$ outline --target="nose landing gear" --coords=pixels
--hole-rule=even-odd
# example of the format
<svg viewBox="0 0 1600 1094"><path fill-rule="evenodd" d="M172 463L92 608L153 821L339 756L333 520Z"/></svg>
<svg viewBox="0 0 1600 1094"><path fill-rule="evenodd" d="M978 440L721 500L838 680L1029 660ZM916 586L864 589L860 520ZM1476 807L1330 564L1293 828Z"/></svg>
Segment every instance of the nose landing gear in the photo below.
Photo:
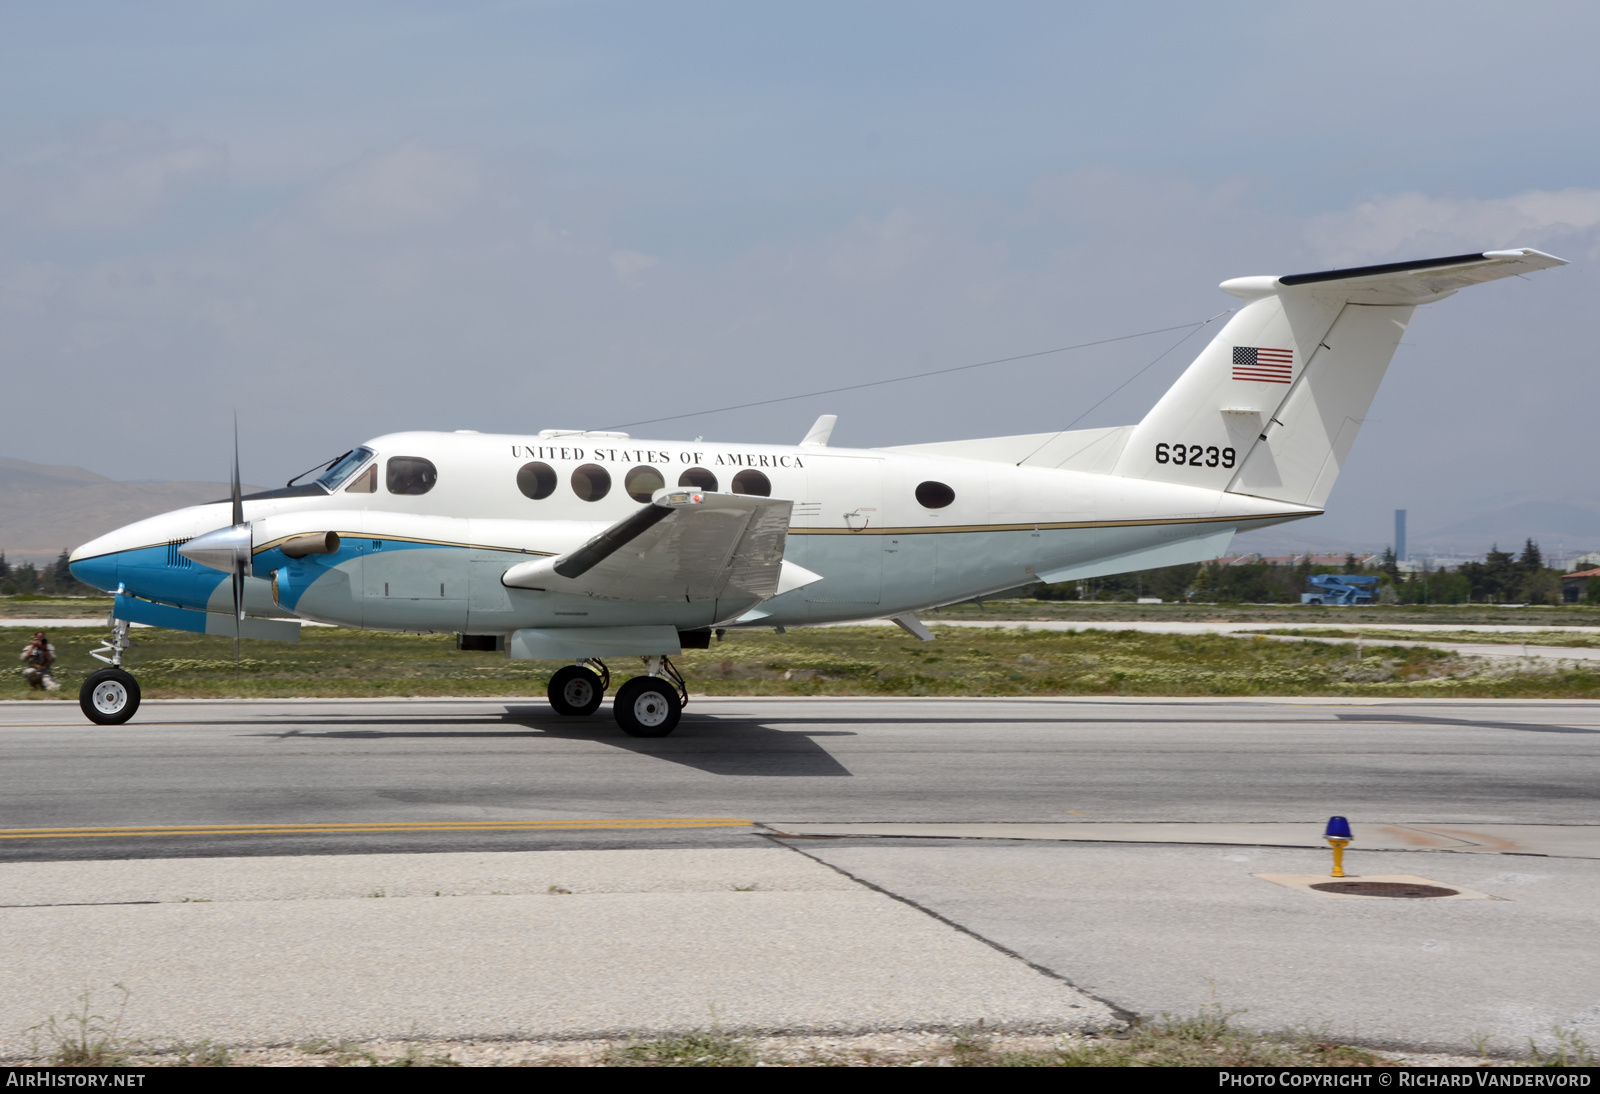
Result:
<svg viewBox="0 0 1600 1094"><path fill-rule="evenodd" d="M131 646L128 621L112 618L113 633L106 643L90 654L111 667L89 674L80 688L80 708L91 721L101 725L119 725L129 720L138 709L141 699L141 690L135 678L121 667L123 654Z"/></svg>

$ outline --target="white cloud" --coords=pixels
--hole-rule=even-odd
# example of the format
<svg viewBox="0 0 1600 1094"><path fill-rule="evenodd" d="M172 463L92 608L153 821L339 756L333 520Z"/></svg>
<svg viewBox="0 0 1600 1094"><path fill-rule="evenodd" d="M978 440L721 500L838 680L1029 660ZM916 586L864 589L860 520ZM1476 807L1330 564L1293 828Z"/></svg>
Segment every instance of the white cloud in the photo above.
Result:
<svg viewBox="0 0 1600 1094"><path fill-rule="evenodd" d="M157 126L110 121L77 138L35 148L0 165L0 214L32 228L80 233L125 231L144 225L195 187L222 181L228 166L227 150L212 142L177 140Z"/></svg>
<svg viewBox="0 0 1600 1094"><path fill-rule="evenodd" d="M1342 266L1395 257L1416 257L1543 244L1600 226L1600 190L1573 188L1556 191L1530 191L1502 199L1441 198L1413 192L1379 196L1350 209L1325 213L1311 218L1306 227L1306 238L1331 265Z"/></svg>
<svg viewBox="0 0 1600 1094"><path fill-rule="evenodd" d="M645 270L658 264L660 260L654 256L620 248L609 255L609 260L618 281L624 284L633 285L638 283L638 276Z"/></svg>
<svg viewBox="0 0 1600 1094"><path fill-rule="evenodd" d="M366 156L328 177L311 200L325 226L353 234L374 234L413 228L446 225L470 206L484 190L484 173L478 161L467 154L412 140L393 148Z"/></svg>

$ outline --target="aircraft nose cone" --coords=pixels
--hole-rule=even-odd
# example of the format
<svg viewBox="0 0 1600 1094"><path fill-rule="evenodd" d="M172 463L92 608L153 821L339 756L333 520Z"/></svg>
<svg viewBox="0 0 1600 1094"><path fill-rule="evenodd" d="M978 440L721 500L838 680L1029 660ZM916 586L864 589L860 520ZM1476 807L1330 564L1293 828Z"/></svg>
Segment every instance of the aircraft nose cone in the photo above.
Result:
<svg viewBox="0 0 1600 1094"><path fill-rule="evenodd" d="M113 591L118 587L117 560L115 555L102 555L84 559L74 559L69 562L69 570L76 579L88 585L106 591Z"/></svg>

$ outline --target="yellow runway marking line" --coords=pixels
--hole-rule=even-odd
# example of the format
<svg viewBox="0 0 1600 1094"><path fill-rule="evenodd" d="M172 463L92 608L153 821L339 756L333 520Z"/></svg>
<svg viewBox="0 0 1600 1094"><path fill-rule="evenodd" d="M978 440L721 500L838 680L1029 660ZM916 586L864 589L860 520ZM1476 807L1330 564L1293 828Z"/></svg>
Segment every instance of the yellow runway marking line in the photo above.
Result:
<svg viewBox="0 0 1600 1094"><path fill-rule="evenodd" d="M660 818L648 819L530 821L390 822L358 822L277 824L162 826L0 830L0 840L59 838L103 838L141 836L284 834L372 834L416 832L677 829L751 827L754 821L738 818Z"/></svg>

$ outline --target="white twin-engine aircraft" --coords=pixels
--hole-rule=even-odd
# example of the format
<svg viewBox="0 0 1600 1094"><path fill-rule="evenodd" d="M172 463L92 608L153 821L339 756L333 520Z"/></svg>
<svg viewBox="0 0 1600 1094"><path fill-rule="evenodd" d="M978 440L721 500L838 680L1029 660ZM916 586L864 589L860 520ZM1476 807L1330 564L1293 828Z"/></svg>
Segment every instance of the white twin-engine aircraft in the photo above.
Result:
<svg viewBox="0 0 1600 1094"><path fill-rule="evenodd" d="M823 415L797 446L639 441L623 433L547 430L535 436L416 432L380 436L338 458L313 482L241 497L236 455L232 501L192 507L132 524L76 549L70 567L78 579L116 594L111 637L79 696L85 715L101 725L125 722L139 705L138 682L121 667L131 623L253 638L296 639L301 620L405 632L457 632L460 649L509 651L512 658L572 661L549 680L549 702L563 716L593 713L611 682L603 658L642 656L647 670L619 686L614 715L627 734L657 738L673 731L688 693L668 657L706 645L717 628L794 626L889 617L922 640L933 638L913 612L1029 586L1216 558L1236 533L1319 514L1414 309L1470 285L1565 264L1534 249L1516 249L1301 275L1231 279L1220 287L1245 302L1139 425L860 450L828 447L835 416Z"/></svg>

